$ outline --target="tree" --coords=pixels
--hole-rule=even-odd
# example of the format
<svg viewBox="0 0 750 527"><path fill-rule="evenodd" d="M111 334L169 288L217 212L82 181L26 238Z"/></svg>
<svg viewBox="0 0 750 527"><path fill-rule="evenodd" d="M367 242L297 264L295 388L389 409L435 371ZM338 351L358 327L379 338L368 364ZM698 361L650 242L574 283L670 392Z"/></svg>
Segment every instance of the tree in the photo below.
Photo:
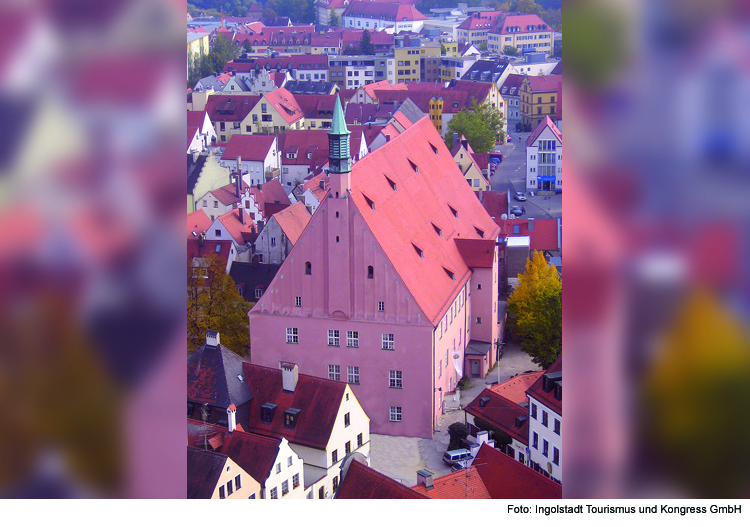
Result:
<svg viewBox="0 0 750 527"><path fill-rule="evenodd" d="M514 57L519 55L519 50L515 47L509 45L505 45L502 50L502 54L510 56L514 56Z"/></svg>
<svg viewBox="0 0 750 527"><path fill-rule="evenodd" d="M338 13L333 9L331 9L329 13L329 26L333 27L337 27L341 24Z"/></svg>
<svg viewBox="0 0 750 527"><path fill-rule="evenodd" d="M496 109L491 107L486 102L481 105L477 104L476 100L473 100L472 108L468 109L463 109L453 117L449 123L445 141L449 149L453 147L453 133L465 136L474 151L478 153L487 153L493 149L497 140L504 141L504 133L503 129L504 121L502 114Z"/></svg>
<svg viewBox="0 0 750 527"><path fill-rule="evenodd" d="M364 29L362 35L359 45L360 50L361 54L366 55L374 55L374 45L372 44L370 32L366 29Z"/></svg>
<svg viewBox="0 0 750 527"><path fill-rule="evenodd" d="M469 429L465 424L460 422L452 423L448 428L448 432L450 437L450 441L449 445L448 450L454 450L460 448L461 440L465 439L469 434Z"/></svg>
<svg viewBox="0 0 750 527"><path fill-rule="evenodd" d="M351 44L349 44L346 48L342 49L341 54L344 55L358 55L360 54L359 45L355 46Z"/></svg>
<svg viewBox="0 0 750 527"><path fill-rule="evenodd" d="M215 254L211 253L203 257L197 267L189 260L187 268L187 339L189 354L205 342L205 332L210 329L220 332L223 344L240 355L247 355L249 347L249 337L247 313L253 305L241 297L232 278L225 271L224 266Z"/></svg>
<svg viewBox="0 0 750 527"><path fill-rule="evenodd" d="M480 43L478 49L480 50L478 51L484 52L488 50L488 45L486 41L484 41Z"/></svg>
<svg viewBox="0 0 750 527"><path fill-rule="evenodd" d="M247 40L245 40L242 45L243 50L247 53L251 53L252 51L252 46L250 43L249 39Z"/></svg>
<svg viewBox="0 0 750 527"><path fill-rule="evenodd" d="M535 14L539 15L543 9L533 0L518 0L517 5L515 10L520 13Z"/></svg>
<svg viewBox="0 0 750 527"><path fill-rule="evenodd" d="M527 260L525 272L519 275L519 284L508 299L509 325L520 339L522 349L531 356L533 361L546 369L560 356L562 343L562 287L560 278L555 267L548 264L541 252L535 250L533 258Z"/></svg>

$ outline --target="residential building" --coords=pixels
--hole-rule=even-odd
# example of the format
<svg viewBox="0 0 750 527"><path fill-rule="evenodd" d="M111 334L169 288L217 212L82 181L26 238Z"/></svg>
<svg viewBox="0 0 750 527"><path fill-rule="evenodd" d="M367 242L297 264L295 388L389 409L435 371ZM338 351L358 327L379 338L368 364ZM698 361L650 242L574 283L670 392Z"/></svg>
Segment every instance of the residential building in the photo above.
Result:
<svg viewBox="0 0 750 527"><path fill-rule="evenodd" d="M526 125L530 125L534 130L544 119L546 115L553 120L556 116L557 100L557 94L559 83L562 82L562 75L556 75L552 76L527 76L522 83L520 94L521 114L522 122Z"/></svg>
<svg viewBox="0 0 750 527"><path fill-rule="evenodd" d="M254 133L275 134L284 133L288 130L297 130L304 129L304 114L296 100L294 95L283 88L279 88L269 93L264 94L242 121L241 125L242 133Z"/></svg>
<svg viewBox="0 0 750 527"><path fill-rule="evenodd" d="M335 95L295 94L294 97L302 111L305 119L304 125L306 130L325 130L330 129L335 99ZM335 86L334 82L330 84Z"/></svg>
<svg viewBox="0 0 750 527"><path fill-rule="evenodd" d="M515 61L509 64L509 69L511 74L516 74L532 76L558 75L554 72L559 62L556 60L550 59L543 61L535 61L527 60L536 53L527 53L523 61Z"/></svg>
<svg viewBox="0 0 750 527"><path fill-rule="evenodd" d="M407 47L397 47L393 49L393 53L396 64L396 73L395 77L396 83L407 83L413 81L419 82L421 78L421 60L420 53L421 51L419 42L417 39L416 44L412 43L412 45Z"/></svg>
<svg viewBox="0 0 750 527"><path fill-rule="evenodd" d="M383 58L365 55L354 55L350 56L341 56L329 59L329 64L330 80L342 88L348 88L355 89L361 86L373 83L377 80L384 80L384 78L376 78L376 63L385 62ZM384 72L384 67L378 70Z"/></svg>
<svg viewBox="0 0 750 527"><path fill-rule="evenodd" d="M230 270L230 275L233 279L242 297L249 302L255 302L260 299L278 270L280 266L278 265L264 263L254 259L252 262L237 262L233 264Z"/></svg>
<svg viewBox="0 0 750 527"><path fill-rule="evenodd" d="M534 218L534 217L508 219L504 220L498 217L495 222L501 227L501 236L509 238L521 236L522 237L529 237L529 247L530 251L540 251L550 253L558 253L561 249L561 219Z"/></svg>
<svg viewBox="0 0 750 527"><path fill-rule="evenodd" d="M211 222L237 208L241 204L244 212L248 217L248 221L254 224L257 221L263 219L259 205L255 200L255 196L249 186L243 179L238 190L237 183L236 173L232 177L233 182L220 188L209 191L196 201L196 211L202 211L210 218Z"/></svg>
<svg viewBox="0 0 750 527"><path fill-rule="evenodd" d="M311 53L315 54L338 55L340 54L342 46L342 36L341 32L330 32L322 34L318 33L311 36Z"/></svg>
<svg viewBox="0 0 750 527"><path fill-rule="evenodd" d="M476 55L460 56L456 57L444 56L441 61L441 82L449 82L449 81L462 78L475 62L479 59L480 55Z"/></svg>
<svg viewBox="0 0 750 527"><path fill-rule="evenodd" d="M195 135L194 139L199 142L195 146L197 152L201 152L205 150L216 141L216 132L206 111L187 111L187 118L188 136L191 136L190 131L193 130Z"/></svg>
<svg viewBox="0 0 750 527"><path fill-rule="evenodd" d="M553 53L553 30L538 16L534 14L528 14L518 15L508 14L499 18L497 24L490 30L487 41L489 50L499 53L508 45L518 49L521 53L541 51L548 56Z"/></svg>
<svg viewBox="0 0 750 527"><path fill-rule="evenodd" d="M278 88L285 87L288 82L292 80L291 72L287 71L279 72L275 71L271 71L261 68L260 70L247 73L242 73L232 72L227 83L221 91L225 92L248 93L256 95L270 92Z"/></svg>
<svg viewBox="0 0 750 527"><path fill-rule="evenodd" d="M338 370L328 367L336 365L323 364L321 369L328 372L323 378L300 374L297 365L283 361L270 368L244 362L244 374L254 396L246 431L266 436L288 439L290 447L304 460L304 486L309 498L323 499L334 495L340 483L340 460L348 454L356 452L369 460L370 446L370 432L369 419L352 390ZM294 340L294 334L287 331L289 340ZM267 291L261 302L272 292ZM282 275L278 273L275 281Z"/></svg>
<svg viewBox="0 0 750 527"><path fill-rule="evenodd" d="M247 499L260 494L260 484L231 459L227 455L208 450L187 446L187 499Z"/></svg>
<svg viewBox="0 0 750 527"><path fill-rule="evenodd" d="M283 210L273 215L260 232L254 244L255 253L261 256L258 261L273 264L279 264L284 261L309 221L311 215L304 203L298 202Z"/></svg>
<svg viewBox="0 0 750 527"><path fill-rule="evenodd" d="M264 69L270 72L289 72L296 81L319 81L324 82L328 81L328 70L329 64L327 55L323 54L300 53L291 55L281 55L275 54L271 56L242 58L238 58L227 62L224 67L224 72L249 73L253 72L257 73ZM255 36L252 41L263 38L260 36Z"/></svg>
<svg viewBox="0 0 750 527"><path fill-rule="evenodd" d="M332 11L336 13L339 21L343 21L343 15L349 4L349 0L316 0L315 3L316 15L317 23L321 25L328 26L330 25L330 15Z"/></svg>
<svg viewBox="0 0 750 527"><path fill-rule="evenodd" d="M526 177L526 190L562 192L562 137L560 132L552 121L546 114L526 141L527 172Z"/></svg>
<svg viewBox="0 0 750 527"><path fill-rule="evenodd" d="M320 173L307 179L293 190L293 196L306 207L310 214L314 214L325 195L329 186L329 179L325 172L321 171Z"/></svg>
<svg viewBox="0 0 750 527"><path fill-rule="evenodd" d="M487 444L482 444L473 462L472 466L476 468L492 499L516 500L521 499L562 499L562 486L503 453Z"/></svg>
<svg viewBox="0 0 750 527"><path fill-rule="evenodd" d="M506 399L524 407L528 407L528 401L526 393L527 389L531 387L542 375L544 371L536 371L517 374L507 381L493 385L489 389L494 393L501 396Z"/></svg>
<svg viewBox="0 0 750 527"><path fill-rule="evenodd" d="M209 191L226 185L230 180L230 170L221 166L213 155L192 153L187 155L187 213L193 212L197 209L196 204L196 198L203 196Z"/></svg>
<svg viewBox="0 0 750 527"><path fill-rule="evenodd" d="M300 81L294 80L286 83L284 86L288 91L296 96L304 94L307 95L334 95L336 90L336 84L332 82L314 81Z"/></svg>
<svg viewBox="0 0 750 527"><path fill-rule="evenodd" d="M341 473L341 483L334 499L425 499L426 497L391 478L384 475L368 466L367 461L357 454L349 455L342 464Z"/></svg>
<svg viewBox="0 0 750 527"><path fill-rule="evenodd" d="M242 180L250 186L264 183L269 180L280 175L280 154L275 136L253 135L246 135L236 134L231 137L220 158L220 164L227 168L235 168L242 173Z"/></svg>
<svg viewBox="0 0 750 527"><path fill-rule="evenodd" d="M454 388L465 368L464 350L470 340L487 343L493 350L498 340L497 307L497 227L468 186L430 120L424 118L352 166L348 132L341 107L337 102L329 138L329 190L266 293L248 314L254 362L274 367L281 362L293 362L310 375L325 376L330 370L348 381L371 421L375 433L416 437L432 437L435 424L443 411L443 395Z"/></svg>
<svg viewBox="0 0 750 527"><path fill-rule="evenodd" d="M250 261L250 243L255 240L257 233L257 228L255 224L244 209L242 201L239 207L216 218L209 229L206 232L206 240L211 241L220 240L231 241L233 245L233 250L236 251L236 260L245 262Z"/></svg>
<svg viewBox="0 0 750 527"><path fill-rule="evenodd" d="M417 471L418 483L411 489L431 499L490 499L490 495L475 466L437 478L433 478L433 474L427 470Z"/></svg>
<svg viewBox="0 0 750 527"><path fill-rule="evenodd" d="M501 449L504 453L521 463L527 463L529 459L528 439L529 435L528 420L529 414L526 405L522 406L501 396L489 389L484 389L479 395L464 408L467 422L475 426L475 419L478 419L504 433L510 438L510 442Z"/></svg>
<svg viewBox="0 0 750 527"><path fill-rule="evenodd" d="M222 240L206 241L206 231L195 231L195 236L190 236L187 241L187 259L191 266L195 269L208 267L209 263L206 258L210 255L215 256L224 268L225 272L229 273L234 264L235 260L237 256L237 252L234 248L232 242Z"/></svg>
<svg viewBox="0 0 750 527"><path fill-rule="evenodd" d="M224 88L231 77L231 75L227 73L224 74L212 75L200 79L193 88L194 91L202 91L213 90L216 92L221 92Z"/></svg>
<svg viewBox="0 0 750 527"><path fill-rule="evenodd" d="M455 162L474 192L486 191L491 190L491 185L487 178L482 172L474 158L474 152L464 136L458 137L454 133L454 144L451 153Z"/></svg>
<svg viewBox="0 0 750 527"><path fill-rule="evenodd" d="M509 74L500 88L500 93L506 102L507 108L507 116L508 120L520 120L521 116L520 97L520 92L525 76L513 73Z"/></svg>
<svg viewBox="0 0 750 527"><path fill-rule="evenodd" d="M494 83L499 89L503 84L510 72L509 65L507 62L501 62L486 60L477 60L461 78L462 81L467 81L489 83Z"/></svg>
<svg viewBox="0 0 750 527"><path fill-rule="evenodd" d="M457 26L457 39L459 43L467 43L478 47L482 44L488 42L488 35L494 26L496 21L503 13L502 11L489 11L485 12L475 12L470 14L462 23Z"/></svg>
<svg viewBox="0 0 750 527"><path fill-rule="evenodd" d="M197 57L209 54L209 33L193 33L187 32L187 79L190 78L189 73L192 69L191 64Z"/></svg>
<svg viewBox="0 0 750 527"><path fill-rule="evenodd" d="M255 95L214 94L208 96L205 108L217 134L219 144L226 144L233 134L251 133L241 126L249 114L261 99L261 96ZM194 98L199 94L193 93Z"/></svg>
<svg viewBox="0 0 750 527"><path fill-rule="evenodd" d="M532 468L560 483L562 482L562 457L561 453L562 445L562 357L559 357L527 391L529 415L529 434L528 441Z"/></svg>
<svg viewBox="0 0 750 527"><path fill-rule="evenodd" d="M403 31L420 32L426 17L412 5L401 3L390 3L352 0L343 14L342 21L344 27L361 29L394 28L397 33Z"/></svg>

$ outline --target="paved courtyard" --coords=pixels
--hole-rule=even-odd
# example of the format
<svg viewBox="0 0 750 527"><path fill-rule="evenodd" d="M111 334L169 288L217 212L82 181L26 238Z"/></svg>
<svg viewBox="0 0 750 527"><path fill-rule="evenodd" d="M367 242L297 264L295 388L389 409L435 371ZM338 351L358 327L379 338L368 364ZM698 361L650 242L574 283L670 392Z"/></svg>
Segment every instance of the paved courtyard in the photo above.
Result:
<svg viewBox="0 0 750 527"><path fill-rule="evenodd" d="M441 417L432 439L412 438L371 434L371 466L376 470L409 486L416 485L416 471L426 468L437 477L450 473L450 468L441 460L449 444L448 426L456 422L464 422L464 410L457 410L445 414ZM490 384L507 380L515 374L542 369L533 363L529 356L521 350L517 344L506 345L503 357L485 379L472 378L460 397L461 408L467 405L475 398Z"/></svg>

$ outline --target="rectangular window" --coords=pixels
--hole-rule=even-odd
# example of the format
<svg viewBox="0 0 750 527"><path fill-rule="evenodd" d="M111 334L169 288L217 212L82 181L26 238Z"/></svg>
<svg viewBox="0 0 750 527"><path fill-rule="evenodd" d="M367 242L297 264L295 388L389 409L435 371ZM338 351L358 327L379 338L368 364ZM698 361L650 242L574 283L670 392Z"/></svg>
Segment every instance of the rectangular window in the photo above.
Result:
<svg viewBox="0 0 750 527"><path fill-rule="evenodd" d="M298 334L298 328L286 328L286 342L289 343L297 344L299 343Z"/></svg>
<svg viewBox="0 0 750 527"><path fill-rule="evenodd" d="M538 434L535 432L533 432L533 442L532 444L533 448L538 450Z"/></svg>
<svg viewBox="0 0 750 527"><path fill-rule="evenodd" d="M354 384L358 385L360 382L360 368L356 366L347 366L348 380L348 384Z"/></svg>
<svg viewBox="0 0 750 527"><path fill-rule="evenodd" d="M401 422L402 420L402 408L400 407L390 407L389 411L390 417L390 421L393 422Z"/></svg>
<svg viewBox="0 0 750 527"><path fill-rule="evenodd" d="M336 449L334 450L333 450L331 455L332 457L332 463L336 463L338 460L338 456L337 449Z"/></svg>
<svg viewBox="0 0 750 527"><path fill-rule="evenodd" d="M282 487L282 496L284 496L289 493L289 490L288 481L284 480L286 481L282 482L281 489Z"/></svg>
<svg viewBox="0 0 750 527"><path fill-rule="evenodd" d="M351 426L350 425L350 413L346 413L344 417L344 421L345 427Z"/></svg>
<svg viewBox="0 0 750 527"><path fill-rule="evenodd" d="M328 368L328 378L331 380L340 381L340 366L338 365L329 365Z"/></svg>
<svg viewBox="0 0 750 527"><path fill-rule="evenodd" d="M292 466L293 462L293 460L292 456L289 456L287 460L287 466Z"/></svg>
<svg viewBox="0 0 750 527"><path fill-rule="evenodd" d="M299 474L295 474L292 479L293 484L293 488L295 489L300 486L299 479Z"/></svg>
<svg viewBox="0 0 750 527"><path fill-rule="evenodd" d="M546 427L548 427L548 414L547 412L543 410L542 413L542 425Z"/></svg>
<svg viewBox="0 0 750 527"><path fill-rule="evenodd" d="M328 330L328 346L340 346L339 330Z"/></svg>
<svg viewBox="0 0 750 527"><path fill-rule="evenodd" d="M297 296L296 298L295 296L295 306L298 307L302 307L302 301L301 297Z"/></svg>
<svg viewBox="0 0 750 527"><path fill-rule="evenodd" d="M363 435L361 432L357 437L357 446L359 447L363 445Z"/></svg>
<svg viewBox="0 0 750 527"><path fill-rule="evenodd" d="M481 317L476 317L476 324L481 324L482 322L482 321Z"/></svg>
<svg viewBox="0 0 750 527"><path fill-rule="evenodd" d="M277 463L276 466L276 474L279 474L281 471L281 463Z"/></svg>
<svg viewBox="0 0 750 527"><path fill-rule="evenodd" d="M438 365L438 378L440 379L442 375L442 362L439 362Z"/></svg>
<svg viewBox="0 0 750 527"><path fill-rule="evenodd" d="M378 311L380 312L384 312L385 305L384 302L380 301L378 303Z"/></svg>
<svg viewBox="0 0 750 527"><path fill-rule="evenodd" d="M339 484L339 477L337 476L336 475L333 479L333 489L334 493L338 488Z"/></svg>
<svg viewBox="0 0 750 527"><path fill-rule="evenodd" d="M385 350L394 350L394 334L382 334L382 349Z"/></svg>
<svg viewBox="0 0 750 527"><path fill-rule="evenodd" d="M398 370L390 370L389 375L389 388L393 388L402 389L402 371Z"/></svg>
<svg viewBox="0 0 750 527"><path fill-rule="evenodd" d="M219 488L219 493L220 499L225 499L226 495L225 494L225 489L223 485L220 487Z"/></svg>
<svg viewBox="0 0 750 527"><path fill-rule="evenodd" d="M345 444L345 453L348 454L351 452L351 442L349 441L348 440Z"/></svg>
<svg viewBox="0 0 750 527"><path fill-rule="evenodd" d="M347 331L347 347L359 348L358 347L359 342L358 331Z"/></svg>
<svg viewBox="0 0 750 527"><path fill-rule="evenodd" d="M554 447L553 450L553 463L558 466L559 466L559 449L556 447Z"/></svg>
<svg viewBox="0 0 750 527"><path fill-rule="evenodd" d="M535 419L537 418L537 408L536 404L532 403L531 404L531 417Z"/></svg>
<svg viewBox="0 0 750 527"><path fill-rule="evenodd" d="M549 444L547 440L545 438L543 441L543 450L542 454L546 457L548 457L548 448Z"/></svg>
<svg viewBox="0 0 750 527"><path fill-rule="evenodd" d="M275 486L270 492L270 499L278 499L278 496L277 489Z"/></svg>
<svg viewBox="0 0 750 527"><path fill-rule="evenodd" d="M559 420L555 418L554 423L554 432L558 435L560 435L561 431L561 424Z"/></svg>
<svg viewBox="0 0 750 527"><path fill-rule="evenodd" d="M241 489L241 479L240 475L237 475L235 478L235 487L237 490Z"/></svg>

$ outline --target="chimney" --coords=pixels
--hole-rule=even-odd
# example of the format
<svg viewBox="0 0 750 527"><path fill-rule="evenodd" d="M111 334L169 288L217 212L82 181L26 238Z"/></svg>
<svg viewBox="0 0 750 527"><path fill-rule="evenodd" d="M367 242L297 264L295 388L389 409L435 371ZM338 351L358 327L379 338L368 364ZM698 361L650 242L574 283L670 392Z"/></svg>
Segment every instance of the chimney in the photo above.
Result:
<svg viewBox="0 0 750 527"><path fill-rule="evenodd" d="M390 134L386 134L385 136L386 138L386 142L389 142L390 140Z"/></svg>
<svg viewBox="0 0 750 527"><path fill-rule="evenodd" d="M483 202L483 189L480 187L478 194L478 196L480 203Z"/></svg>
<svg viewBox="0 0 750 527"><path fill-rule="evenodd" d="M241 203L240 204L239 208L238 206L238 211L239 219L243 225L246 225L246 217L244 213L244 209Z"/></svg>
<svg viewBox="0 0 750 527"><path fill-rule="evenodd" d="M489 437L489 432L485 430L484 430L477 433L477 444L480 446L488 441Z"/></svg>
<svg viewBox="0 0 750 527"><path fill-rule="evenodd" d="M237 161L237 165L236 188L236 194L239 199L241 196L241 185L242 177L241 160L241 156L238 156Z"/></svg>
<svg viewBox="0 0 750 527"><path fill-rule="evenodd" d="M227 408L227 414L228 430L231 434L236 428L236 407L234 404L230 404Z"/></svg>
<svg viewBox="0 0 750 527"><path fill-rule="evenodd" d="M206 331L206 346L218 348L220 344L220 336L219 332L211 330Z"/></svg>
<svg viewBox="0 0 750 527"><path fill-rule="evenodd" d="M433 489L433 474L426 470L418 470L417 473L417 485L424 484L427 491Z"/></svg>
<svg viewBox="0 0 750 527"><path fill-rule="evenodd" d="M532 217L528 218L528 230L529 232L533 232L534 230L534 219L535 218Z"/></svg>
<svg viewBox="0 0 750 527"><path fill-rule="evenodd" d="M298 367L296 364L287 362L280 362L280 367L282 371L282 386L284 392L293 393L296 387L298 380Z"/></svg>
<svg viewBox="0 0 750 527"><path fill-rule="evenodd" d="M454 146L458 144L458 135L457 133L453 133L453 144Z"/></svg>
<svg viewBox="0 0 750 527"><path fill-rule="evenodd" d="M325 180L323 180L321 179L319 183L322 190L325 190Z"/></svg>

